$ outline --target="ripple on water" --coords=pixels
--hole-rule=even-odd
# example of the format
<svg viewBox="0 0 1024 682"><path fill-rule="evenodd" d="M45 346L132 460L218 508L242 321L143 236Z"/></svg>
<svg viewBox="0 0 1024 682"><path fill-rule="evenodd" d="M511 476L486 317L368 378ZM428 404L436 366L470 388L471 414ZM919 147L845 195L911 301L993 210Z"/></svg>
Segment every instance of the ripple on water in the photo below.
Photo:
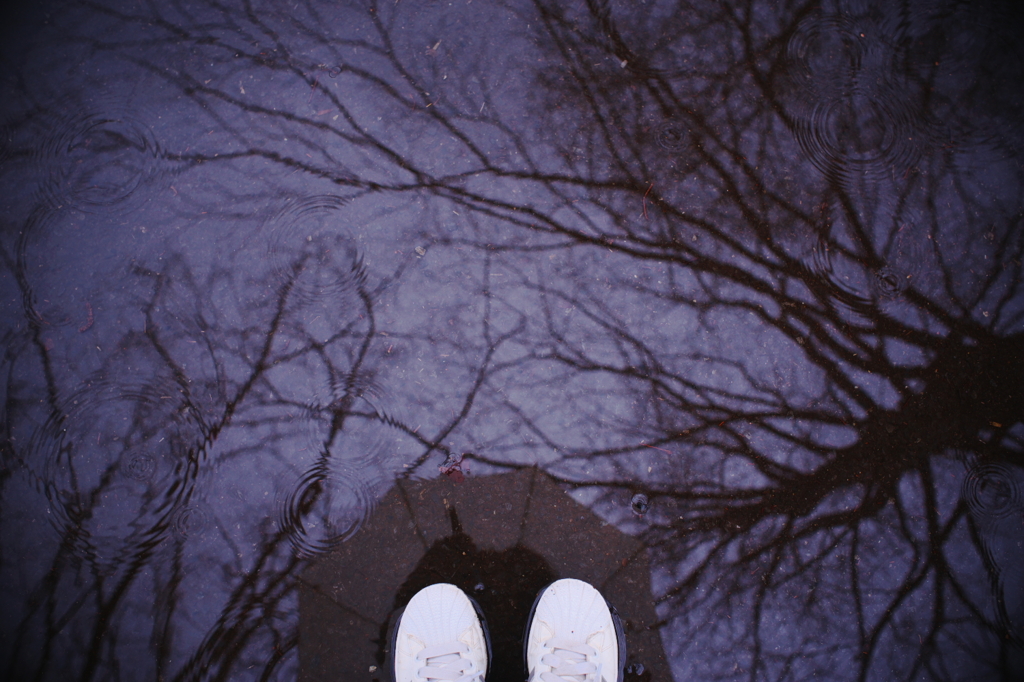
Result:
<svg viewBox="0 0 1024 682"><path fill-rule="evenodd" d="M631 509L634 514L638 516L643 516L650 510L650 503L647 495L641 493L637 493L631 497Z"/></svg>
<svg viewBox="0 0 1024 682"><path fill-rule="evenodd" d="M680 174L686 174L697 168L702 162L698 139L693 130L693 123L682 116L676 116L644 127L646 139L653 152L652 162L659 163Z"/></svg>
<svg viewBox="0 0 1024 682"><path fill-rule="evenodd" d="M378 421L361 419L355 420L349 418L352 413L384 415L385 390L375 379L364 373L354 377L346 375L330 378L336 385L316 385L308 381L301 386L306 395L290 396L299 407L290 421L296 428L297 434L302 440L303 452L319 452L330 445L334 426L343 427L345 449L360 451L360 466L386 466L384 461L385 453L389 448Z"/></svg>
<svg viewBox="0 0 1024 682"><path fill-rule="evenodd" d="M993 587L996 615L1005 636L1018 645L1024 644L1024 592L1021 588L1019 567L1021 554L1019 545L1020 523L1024 516L1024 497L1021 490L1022 472L1020 468L997 462L973 465L962 482L961 496L982 532L981 549L989 565L996 568L998 578Z"/></svg>
<svg viewBox="0 0 1024 682"><path fill-rule="evenodd" d="M787 73L799 88L817 93L833 93L849 87L860 70L865 54L865 41L860 37L852 20L842 15L813 15L800 23L789 40L786 51Z"/></svg>
<svg viewBox="0 0 1024 682"><path fill-rule="evenodd" d="M42 191L45 200L54 207L71 206L85 211L102 209L124 202L148 179L156 173L160 160L160 150L149 126L126 109L113 107L108 111L89 112L59 119L42 148L37 152L36 161L41 167L41 177L46 178Z"/></svg>
<svg viewBox="0 0 1024 682"><path fill-rule="evenodd" d="M344 225L341 211L346 199L330 196L315 196L292 203L266 224L267 251L274 278L278 286L290 285L290 297L300 302L307 303L348 295L356 291L364 276L362 262L354 241Z"/></svg>
<svg viewBox="0 0 1024 682"><path fill-rule="evenodd" d="M690 150L693 145L692 133L689 124L681 118L675 118L660 123L655 127L653 134L656 144L663 149L670 152L680 152Z"/></svg>
<svg viewBox="0 0 1024 682"><path fill-rule="evenodd" d="M199 537L205 532L210 524L210 514L202 505L191 503L179 508L174 514L171 525L175 534L182 539Z"/></svg>
<svg viewBox="0 0 1024 682"><path fill-rule="evenodd" d="M973 467L964 480L962 496L969 507L974 513L983 516L1001 518L1021 511L1021 492L1019 479L1011 468L997 462Z"/></svg>
<svg viewBox="0 0 1024 682"><path fill-rule="evenodd" d="M375 507L375 499L369 475L351 466L340 464L330 458L311 467L292 488L279 494L277 515L279 527L287 533L295 551L299 556L310 558L336 547L351 538L363 525Z"/></svg>
<svg viewBox="0 0 1024 682"><path fill-rule="evenodd" d="M128 452L122 457L121 468L123 473L130 478L139 481L147 481L151 479L156 471L157 467L157 462L155 458L145 452L138 452L134 453Z"/></svg>
<svg viewBox="0 0 1024 682"><path fill-rule="evenodd" d="M871 315L880 303L901 299L913 283L924 257L920 244L922 239L914 217L907 221L890 219L890 225L874 238L875 244L870 245L872 253L866 254L850 245L844 237L845 226L833 224L830 218L822 228L816 243L804 262L813 275L827 286L836 301L857 314Z"/></svg>
<svg viewBox="0 0 1024 682"><path fill-rule="evenodd" d="M996 588L1000 597L1001 607L997 611L997 617L1007 637L1018 647L1024 647L1024 596L1020 584L1019 567L1011 567L1000 575Z"/></svg>
<svg viewBox="0 0 1024 682"><path fill-rule="evenodd" d="M881 254L885 264L872 270L872 289L877 299L894 300L903 297L918 275L926 255L921 245L927 240L921 235L920 221L914 216L910 220L898 222L887 247Z"/></svg>
<svg viewBox="0 0 1024 682"><path fill-rule="evenodd" d="M846 96L821 100L812 107L807 117L794 119L795 131L798 142L812 164L825 175L844 184L866 175L878 177L902 176L916 159L918 150L914 142L914 129L907 103L894 92L885 89L877 90L858 89Z"/></svg>
<svg viewBox="0 0 1024 682"><path fill-rule="evenodd" d="M835 302L854 313L867 316L871 314L873 307L870 295L870 270L865 261L839 242L826 236L820 236L807 260L808 268L817 280L825 284Z"/></svg>
<svg viewBox="0 0 1024 682"><path fill-rule="evenodd" d="M53 524L76 555L103 567L144 547L159 542L170 529L172 517L192 489L196 473L196 454L202 442L202 428L189 399L170 382L162 385L131 385L97 381L94 385L75 394L61 404L61 414L40 428L33 442L34 451L43 458L46 489Z"/></svg>
<svg viewBox="0 0 1024 682"><path fill-rule="evenodd" d="M790 116L797 141L812 164L828 177L844 184L863 176L902 176L919 156L916 121L920 118L906 84L894 81L899 50L883 28L859 18L842 15L811 15L799 25L789 41L777 86Z"/></svg>
<svg viewBox="0 0 1024 682"><path fill-rule="evenodd" d="M334 417L330 399L325 397L329 395L328 389L324 388L320 390L314 390L318 395L307 404L301 406L295 423L300 427L303 446L307 451L314 452L320 451L325 447L327 439L329 438Z"/></svg>

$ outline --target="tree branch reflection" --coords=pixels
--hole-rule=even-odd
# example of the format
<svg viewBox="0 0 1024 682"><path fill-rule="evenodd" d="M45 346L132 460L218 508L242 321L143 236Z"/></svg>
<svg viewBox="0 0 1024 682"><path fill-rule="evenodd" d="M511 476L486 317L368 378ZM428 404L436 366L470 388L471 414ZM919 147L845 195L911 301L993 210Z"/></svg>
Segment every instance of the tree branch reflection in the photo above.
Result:
<svg viewBox="0 0 1024 682"><path fill-rule="evenodd" d="M4 268L13 274L25 322L8 335L5 459L63 510L62 535L26 602L7 670L49 676L62 664L47 660L71 638L87 655L75 673L88 679L116 660L129 608L160 614L147 645L160 677L227 676L256 665L267 679L286 667L294 644L294 579L306 560L348 538L371 510L376 480L431 474L436 459L466 449L482 467L542 466L567 484L592 492L595 509L641 534L655 556L664 629L679 677L957 679L974 665L1005 672L1019 656L1020 625L1002 587L1007 565L990 546L1020 473L1024 419L1019 140L1015 104L998 96L1020 69L1004 62L975 89L948 74L943 58L980 77L984 65L942 38L942 18L916 17L899 27L879 12L832 11L810 2L773 9L741 3L658 3L640 8L596 0L577 5L537 1L420 12L403 4L271 7L207 3L126 10L85 2L60 24L73 43L159 82L166 111L195 121L153 153L165 175L144 174L186 196L173 210L216 223L223 253L197 258L164 221L163 244L141 255L130 275L143 318L88 367L58 371L44 279L33 261L91 194L66 179L4 240ZM139 496L142 517L105 539L104 500L124 489L124 453L146 456L170 472ZM98 395L138 405L92 454L103 465L82 481L74 467L101 412L77 405ZM225 575L209 614L196 595L195 561ZM275 519L246 519L264 498L283 499ZM335 229L342 209L382 236ZM221 536L216 551L188 536L194 522ZM300 197L258 226L251 220L281 196ZM74 30L79 16L109 23L103 38ZM175 629L192 618L209 626L188 643ZM243 491L223 483L242 470L257 473ZM646 494L651 509L635 518L628 500ZM240 492L238 506L205 501ZM153 448L169 423L172 447ZM996 27L981 38L1007 39Z"/></svg>

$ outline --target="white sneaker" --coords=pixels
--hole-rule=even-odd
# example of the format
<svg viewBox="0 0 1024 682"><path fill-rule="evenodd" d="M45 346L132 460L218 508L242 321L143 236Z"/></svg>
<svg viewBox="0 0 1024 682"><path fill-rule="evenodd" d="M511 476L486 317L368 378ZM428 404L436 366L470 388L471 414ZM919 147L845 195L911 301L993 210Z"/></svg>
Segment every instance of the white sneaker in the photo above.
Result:
<svg viewBox="0 0 1024 682"><path fill-rule="evenodd" d="M530 682L622 682L625 658L625 641L619 620L599 591L586 582L573 579L563 579L552 583L539 594L532 611L525 641L526 662Z"/></svg>
<svg viewBox="0 0 1024 682"><path fill-rule="evenodd" d="M390 642L391 661L388 667L394 682L422 682L432 680L450 680L460 682L484 682L490 655L490 647L483 620L471 599L455 585L438 583L418 591L399 615Z"/></svg>

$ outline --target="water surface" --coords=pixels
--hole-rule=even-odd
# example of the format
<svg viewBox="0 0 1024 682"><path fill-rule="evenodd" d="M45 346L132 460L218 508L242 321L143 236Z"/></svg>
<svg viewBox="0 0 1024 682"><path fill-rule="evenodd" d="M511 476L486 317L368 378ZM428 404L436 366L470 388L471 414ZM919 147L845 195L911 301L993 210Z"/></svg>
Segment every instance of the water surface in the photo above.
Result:
<svg viewBox="0 0 1024 682"><path fill-rule="evenodd" d="M300 675L298 576L334 549L353 543L397 480L470 479L537 466L605 520L647 545L661 640L675 680L1010 680L1024 675L1024 290L1024 146L1020 9L1013 2L797 3L505 0L294 2L40 2L8 19L0 78L0 336L3 340L0 495L0 669L5 679L294 679Z"/></svg>

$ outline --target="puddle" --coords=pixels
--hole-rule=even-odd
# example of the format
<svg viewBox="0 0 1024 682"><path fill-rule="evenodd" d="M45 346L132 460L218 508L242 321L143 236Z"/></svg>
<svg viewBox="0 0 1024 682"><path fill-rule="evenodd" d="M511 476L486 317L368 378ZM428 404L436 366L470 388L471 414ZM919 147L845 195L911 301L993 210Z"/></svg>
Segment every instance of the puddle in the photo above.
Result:
<svg viewBox="0 0 1024 682"><path fill-rule="evenodd" d="M9 76L0 87L0 336L3 340L0 494L1 666L5 679L109 679L128 670L141 679L385 679L382 631L419 585L454 580L494 618L505 670L515 658L532 593L556 577L586 578L606 594L624 621L626 679L1018 679L1024 672L1024 556L1024 317L1024 192L1018 15L996 4L969 11L933 2L902 11L839 6L723 12L717 5L513 2L253 5L42 6L15 16L2 43Z"/></svg>

